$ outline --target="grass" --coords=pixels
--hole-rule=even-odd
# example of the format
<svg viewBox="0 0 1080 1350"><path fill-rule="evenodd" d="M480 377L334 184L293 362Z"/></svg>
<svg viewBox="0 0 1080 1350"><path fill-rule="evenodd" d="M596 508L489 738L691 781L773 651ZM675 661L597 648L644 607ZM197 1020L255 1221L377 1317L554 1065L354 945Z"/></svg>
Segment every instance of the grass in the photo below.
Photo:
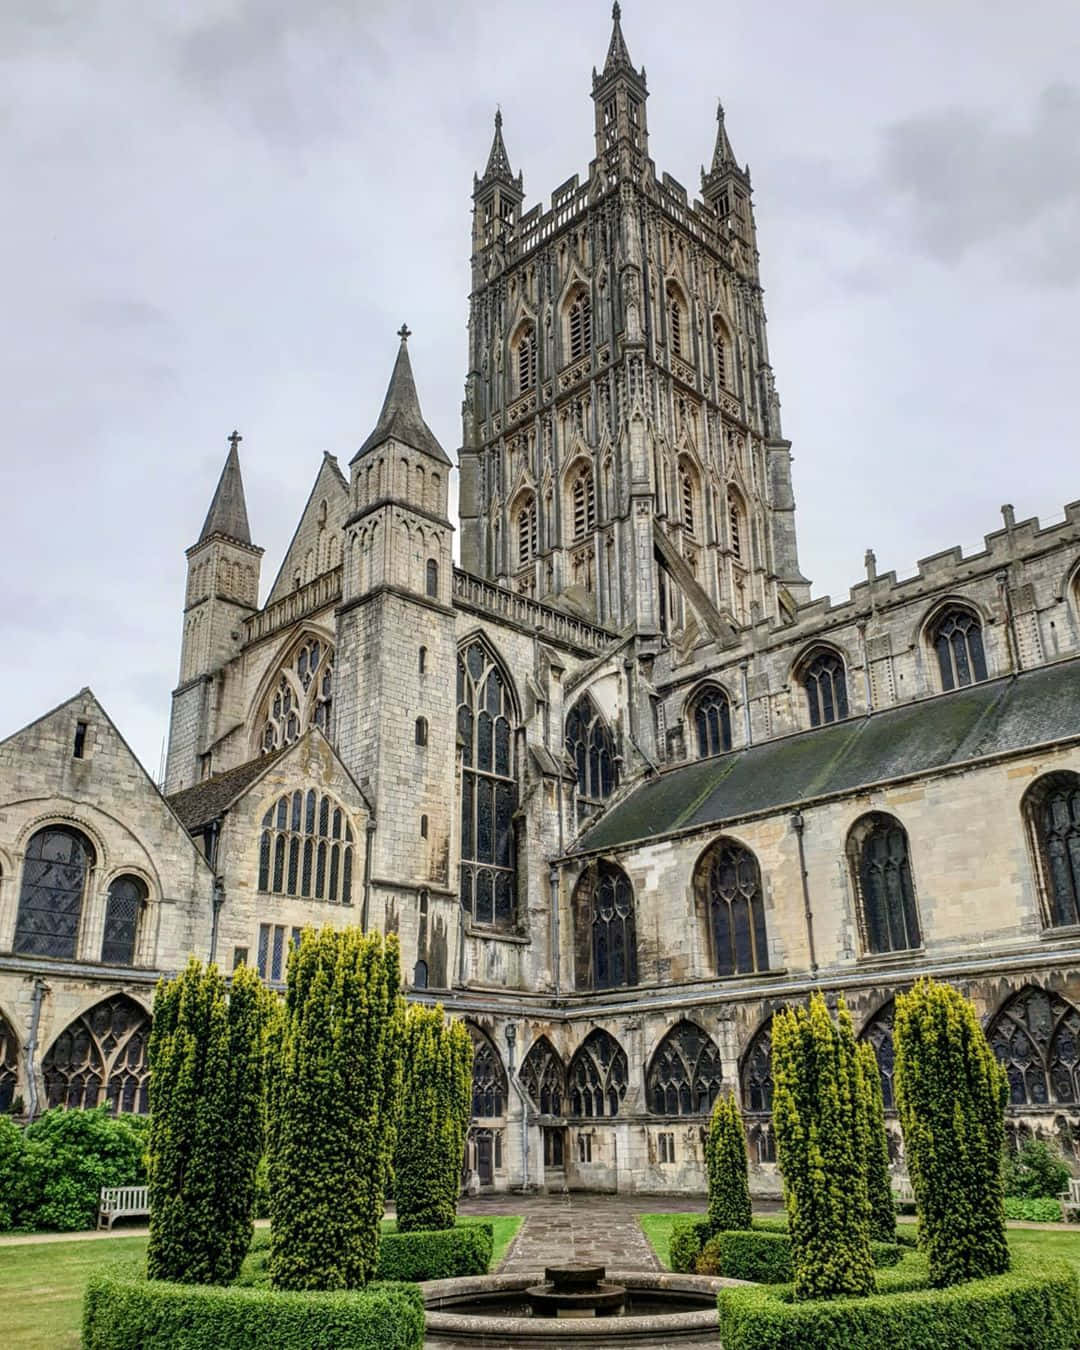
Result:
<svg viewBox="0 0 1080 1350"><path fill-rule="evenodd" d="M6 1350L78 1350L82 1341L80 1333L83 1293L90 1275L116 1260L139 1261L145 1256L146 1236L125 1237L119 1236L99 1239L0 1246L0 1288L3 1292L3 1326L0 1341ZM521 1216L491 1216L495 1240L491 1269L496 1269L521 1224ZM256 1242L267 1230L257 1229ZM385 1227L393 1227L393 1220L383 1222Z"/></svg>

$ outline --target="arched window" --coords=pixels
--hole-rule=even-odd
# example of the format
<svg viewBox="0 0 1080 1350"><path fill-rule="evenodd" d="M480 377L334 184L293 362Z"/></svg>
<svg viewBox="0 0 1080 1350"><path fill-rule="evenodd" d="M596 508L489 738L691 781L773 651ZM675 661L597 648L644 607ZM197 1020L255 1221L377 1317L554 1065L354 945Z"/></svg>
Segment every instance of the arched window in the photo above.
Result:
<svg viewBox="0 0 1080 1350"><path fill-rule="evenodd" d="M569 357L570 361L575 361L589 353L592 347L591 300L588 291L581 289L576 293L567 310L567 324Z"/></svg>
<svg viewBox="0 0 1080 1350"><path fill-rule="evenodd" d="M427 719L423 717L418 717L415 723L415 744L419 747L425 747L428 743L428 724Z"/></svg>
<svg viewBox="0 0 1080 1350"><path fill-rule="evenodd" d="M728 516L729 548L732 555L738 561L743 561L743 512L741 502L733 492L728 497Z"/></svg>
<svg viewBox="0 0 1080 1350"><path fill-rule="evenodd" d="M771 1062L771 1043L772 1021L771 1017L757 1032L743 1058L741 1080L743 1111L749 1114L771 1114L773 1103L773 1082Z"/></svg>
<svg viewBox="0 0 1080 1350"><path fill-rule="evenodd" d="M566 719L565 747L576 767L578 780L577 809L579 823L583 821L611 795L617 785L618 779L614 742L606 722L590 695L585 694L575 702Z"/></svg>
<svg viewBox="0 0 1080 1350"><path fill-rule="evenodd" d="M433 598L437 598L438 594L438 563L433 559L428 559L426 563L425 575L426 581L426 596Z"/></svg>
<svg viewBox="0 0 1080 1350"><path fill-rule="evenodd" d="M681 1019L663 1038L653 1056L648 1069L646 1086L649 1111L659 1115L704 1115L710 1111L720 1090L722 1075L720 1051L710 1037L696 1023Z"/></svg>
<svg viewBox="0 0 1080 1350"><path fill-rule="evenodd" d="M537 513L535 497L530 494L523 499L518 507L515 518L515 533L517 542L518 566L526 565L537 556Z"/></svg>
<svg viewBox="0 0 1080 1350"><path fill-rule="evenodd" d="M104 1101L115 1111L146 1113L148 1109L149 1068L147 1050L151 1022L150 1015L126 995L116 995L96 1005L76 1019L57 1037L43 1060L42 1069L48 1107L94 1108Z"/></svg>
<svg viewBox="0 0 1080 1350"><path fill-rule="evenodd" d="M573 537L575 541L583 539L595 528L596 522L595 497L595 487L591 465L583 465L576 473L571 486L571 496Z"/></svg>
<svg viewBox="0 0 1080 1350"><path fill-rule="evenodd" d="M975 612L961 606L950 606L935 621L929 635L937 656L942 689L947 691L988 679L981 623Z"/></svg>
<svg viewBox="0 0 1080 1350"><path fill-rule="evenodd" d="M708 685L696 695L691 705L690 720L694 732L698 757L703 758L730 750L732 746L732 735L730 702L725 692L716 685Z"/></svg>
<svg viewBox="0 0 1080 1350"><path fill-rule="evenodd" d="M720 838L704 853L695 870L695 893L706 903L716 972L720 976L750 973L769 969L764 906L759 865L753 853L734 840Z"/></svg>
<svg viewBox="0 0 1080 1350"><path fill-rule="evenodd" d="M537 374L537 349L535 327L532 323L521 326L514 354L518 393L523 394L535 386Z"/></svg>
<svg viewBox="0 0 1080 1350"><path fill-rule="evenodd" d="M679 290L673 283L669 282L666 289L669 329L669 337L671 352L677 356L683 356L684 338L684 308Z"/></svg>
<svg viewBox="0 0 1080 1350"><path fill-rule="evenodd" d="M638 978L634 900L631 883L622 869L607 861L601 861L586 869L575 887L573 901L575 924L576 967L579 988L604 989L636 984Z"/></svg>
<svg viewBox="0 0 1080 1350"><path fill-rule="evenodd" d="M0 1013L0 1113L9 1112L16 1095L18 1072L18 1047L13 1029L4 1017Z"/></svg>
<svg viewBox="0 0 1080 1350"><path fill-rule="evenodd" d="M426 646L420 646L418 650L418 673L422 674L426 673L427 651Z"/></svg>
<svg viewBox="0 0 1080 1350"><path fill-rule="evenodd" d="M894 1077L894 1055L893 1028L895 1016L895 1001L891 999L870 1019L858 1038L870 1044L874 1052L881 1079L883 1103L885 1111L895 1110Z"/></svg>
<svg viewBox="0 0 1080 1350"><path fill-rule="evenodd" d="M15 954L66 959L75 959L82 906L88 875L96 860L93 847L82 833L67 826L50 826L36 832L28 842L24 861L13 949Z"/></svg>
<svg viewBox="0 0 1080 1350"><path fill-rule="evenodd" d="M626 1053L614 1038L602 1028L595 1028L571 1058L568 1074L569 1094L569 1114L578 1117L615 1117L626 1094L628 1081L628 1061Z"/></svg>
<svg viewBox="0 0 1080 1350"><path fill-rule="evenodd" d="M681 516L681 522L685 530L691 535L695 534L696 514L696 476L690 466L684 461L680 461L678 468L679 498L679 505Z"/></svg>
<svg viewBox="0 0 1080 1350"><path fill-rule="evenodd" d="M315 725L325 734L329 734L333 689L334 649L320 638L310 637L303 640L283 666L266 697L261 715L257 723L262 729L259 743L261 751L265 753L295 742L309 726Z"/></svg>
<svg viewBox="0 0 1080 1350"><path fill-rule="evenodd" d="M416 962L414 966L413 979L413 987L416 989L426 989L428 986L428 964L422 959Z"/></svg>
<svg viewBox="0 0 1080 1350"><path fill-rule="evenodd" d="M717 384L721 387L727 387L729 379L729 351L727 331L722 319L718 316L713 317L713 336Z"/></svg>
<svg viewBox="0 0 1080 1350"><path fill-rule="evenodd" d="M1076 1105L1080 1100L1080 1012L1059 995L1036 986L1028 986L1009 999L996 1014L987 1031L988 1041L1009 1079L1010 1099L1012 1106Z"/></svg>
<svg viewBox="0 0 1080 1350"><path fill-rule="evenodd" d="M508 1089L507 1075L500 1056L489 1038L477 1027L470 1023L466 1023L474 1048L472 1086L472 1118L477 1119L495 1119L505 1116Z"/></svg>
<svg viewBox="0 0 1080 1350"><path fill-rule="evenodd" d="M477 638L459 653L457 681L459 743L462 755L461 848L460 901L476 925L510 928L514 923L516 882L513 819L517 806L517 783L514 775L513 750L514 706L506 678L486 645Z"/></svg>
<svg viewBox="0 0 1080 1350"><path fill-rule="evenodd" d="M811 655L808 661L803 663L801 678L807 697L810 725L815 728L847 717L849 711L844 663L839 654L830 649L822 649Z"/></svg>
<svg viewBox="0 0 1080 1350"><path fill-rule="evenodd" d="M565 1070L561 1058L546 1036L540 1036L533 1044L522 1063L519 1076L527 1094L536 1109L543 1115L561 1116L566 1095Z"/></svg>
<svg viewBox="0 0 1080 1350"><path fill-rule="evenodd" d="M1024 808L1037 861L1046 918L1050 927L1080 924L1080 775L1070 772L1057 772L1038 778L1025 795Z"/></svg>
<svg viewBox="0 0 1080 1350"><path fill-rule="evenodd" d="M283 795L265 814L262 824L258 886L259 891L328 901L332 903L351 904L352 861L354 840L351 826L342 808L330 797L310 789Z"/></svg>
<svg viewBox="0 0 1080 1350"><path fill-rule="evenodd" d="M134 962L139 918L148 896L147 886L136 876L126 875L114 879L110 884L107 898L101 960L106 964L131 966Z"/></svg>
<svg viewBox="0 0 1080 1350"><path fill-rule="evenodd" d="M921 941L906 831L894 817L875 811L862 818L853 826L848 838L848 855L859 900L862 934L865 949L873 954L918 948Z"/></svg>

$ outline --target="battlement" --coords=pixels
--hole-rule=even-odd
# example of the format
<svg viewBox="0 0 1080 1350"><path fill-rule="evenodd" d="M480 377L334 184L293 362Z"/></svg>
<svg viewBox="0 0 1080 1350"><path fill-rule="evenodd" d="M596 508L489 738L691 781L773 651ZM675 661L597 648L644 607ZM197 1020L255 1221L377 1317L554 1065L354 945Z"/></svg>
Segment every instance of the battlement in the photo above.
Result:
<svg viewBox="0 0 1080 1350"><path fill-rule="evenodd" d="M455 567L453 574L453 600L459 605L487 617L514 624L530 632L540 631L545 637L582 654L598 655L617 639L617 635L609 630L580 619Z"/></svg>
<svg viewBox="0 0 1080 1350"><path fill-rule="evenodd" d="M340 600L342 593L343 567L339 564L244 620L247 643L257 642Z"/></svg>

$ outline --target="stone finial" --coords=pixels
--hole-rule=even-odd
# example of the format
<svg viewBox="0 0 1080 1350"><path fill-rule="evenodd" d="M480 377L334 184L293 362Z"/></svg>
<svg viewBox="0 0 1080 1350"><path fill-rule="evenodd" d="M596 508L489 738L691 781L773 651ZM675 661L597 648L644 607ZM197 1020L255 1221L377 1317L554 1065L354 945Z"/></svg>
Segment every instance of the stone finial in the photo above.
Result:
<svg viewBox="0 0 1080 1350"><path fill-rule="evenodd" d="M872 583L877 578L876 563L876 555L872 549L867 549L864 558L864 564L866 571L868 581Z"/></svg>
<svg viewBox="0 0 1080 1350"><path fill-rule="evenodd" d="M1012 504L1003 504L1000 509L1007 530L1012 530L1015 526L1015 512Z"/></svg>

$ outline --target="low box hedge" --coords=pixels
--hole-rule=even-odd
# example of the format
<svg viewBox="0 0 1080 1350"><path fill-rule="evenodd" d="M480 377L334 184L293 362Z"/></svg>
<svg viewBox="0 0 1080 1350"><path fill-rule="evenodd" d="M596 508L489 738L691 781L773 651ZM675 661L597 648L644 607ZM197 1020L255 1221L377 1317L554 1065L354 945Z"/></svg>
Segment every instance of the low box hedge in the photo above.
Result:
<svg viewBox="0 0 1080 1350"><path fill-rule="evenodd" d="M1007 1274L938 1290L927 1288L882 1292L866 1297L794 1303L790 1286L761 1286L722 1290L718 1296L719 1336L725 1350L881 1350L1001 1350L1073 1350L1080 1339L1080 1281L1067 1264L1014 1258L1014 1269ZM886 1273L894 1278L880 1283L900 1284L903 1269Z"/></svg>
<svg viewBox="0 0 1080 1350"><path fill-rule="evenodd" d="M679 1273L694 1273L698 1257L711 1234L711 1228L707 1218L683 1217L674 1219L669 1246L669 1257L672 1270Z"/></svg>
<svg viewBox="0 0 1080 1350"><path fill-rule="evenodd" d="M755 1229L749 1230L723 1230L709 1237L697 1258L695 1269L697 1274L733 1278L766 1284L788 1284L794 1279L790 1238L786 1231ZM875 1267L884 1268L898 1265L903 1251L898 1244L871 1243Z"/></svg>
<svg viewBox="0 0 1080 1350"><path fill-rule="evenodd" d="M425 1320L421 1291L414 1286L387 1284L356 1291L324 1293L279 1291L256 1288L184 1285L148 1281L135 1275L97 1274L88 1283L83 1310L83 1350L261 1350L422 1350Z"/></svg>
<svg viewBox="0 0 1080 1350"><path fill-rule="evenodd" d="M380 1239L377 1278L381 1280L417 1282L435 1279L455 1278L487 1274L494 1247L494 1231L491 1222L460 1222L455 1228L434 1231L382 1232Z"/></svg>

